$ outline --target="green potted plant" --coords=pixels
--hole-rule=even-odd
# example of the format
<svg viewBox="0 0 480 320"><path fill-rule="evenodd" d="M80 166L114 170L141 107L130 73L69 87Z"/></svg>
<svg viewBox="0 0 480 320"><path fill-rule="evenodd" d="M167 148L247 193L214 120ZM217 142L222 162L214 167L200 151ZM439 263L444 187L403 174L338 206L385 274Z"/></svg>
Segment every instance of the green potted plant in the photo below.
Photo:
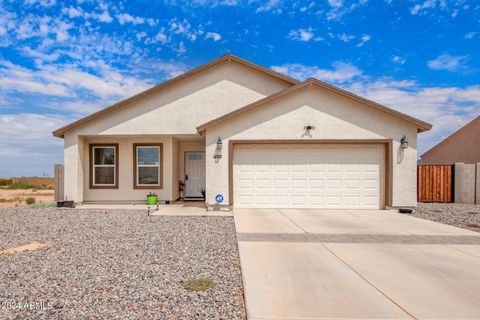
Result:
<svg viewBox="0 0 480 320"><path fill-rule="evenodd" d="M157 203L157 195L153 193L150 192L147 196L147 201L149 205L156 205Z"/></svg>

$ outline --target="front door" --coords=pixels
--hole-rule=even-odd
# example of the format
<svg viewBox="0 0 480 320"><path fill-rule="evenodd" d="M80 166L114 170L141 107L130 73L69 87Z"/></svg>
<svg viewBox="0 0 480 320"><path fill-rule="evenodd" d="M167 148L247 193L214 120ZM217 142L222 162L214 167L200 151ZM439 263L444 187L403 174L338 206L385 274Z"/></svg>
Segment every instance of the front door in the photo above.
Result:
<svg viewBox="0 0 480 320"><path fill-rule="evenodd" d="M205 188L205 152L185 152L185 198L203 197L202 190L206 189Z"/></svg>

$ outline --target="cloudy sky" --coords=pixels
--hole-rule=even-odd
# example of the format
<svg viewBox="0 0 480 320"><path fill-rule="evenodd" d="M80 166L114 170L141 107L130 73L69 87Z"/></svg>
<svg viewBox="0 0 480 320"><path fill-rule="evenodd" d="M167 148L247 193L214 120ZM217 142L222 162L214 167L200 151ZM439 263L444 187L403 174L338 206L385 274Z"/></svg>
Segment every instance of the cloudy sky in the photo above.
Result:
<svg viewBox="0 0 480 320"><path fill-rule="evenodd" d="M419 153L423 152L480 114L480 3L475 1L449 0L330 0L308 1L257 0L125 1L67 1L45 0L10 1L0 0L0 176L37 175L52 174L53 163L62 163L62 140L51 136L52 130L226 53L232 53L298 79L313 77L323 80L434 124L434 130L420 136Z"/></svg>

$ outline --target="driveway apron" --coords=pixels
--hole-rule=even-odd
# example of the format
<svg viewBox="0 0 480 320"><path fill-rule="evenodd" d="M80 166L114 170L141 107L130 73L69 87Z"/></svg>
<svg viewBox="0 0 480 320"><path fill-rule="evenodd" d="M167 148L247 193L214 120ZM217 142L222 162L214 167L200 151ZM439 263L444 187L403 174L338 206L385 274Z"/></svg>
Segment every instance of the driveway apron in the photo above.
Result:
<svg viewBox="0 0 480 320"><path fill-rule="evenodd" d="M235 209L234 213L245 294L248 319L480 319L480 234L474 232L382 210L327 210L305 209Z"/></svg>

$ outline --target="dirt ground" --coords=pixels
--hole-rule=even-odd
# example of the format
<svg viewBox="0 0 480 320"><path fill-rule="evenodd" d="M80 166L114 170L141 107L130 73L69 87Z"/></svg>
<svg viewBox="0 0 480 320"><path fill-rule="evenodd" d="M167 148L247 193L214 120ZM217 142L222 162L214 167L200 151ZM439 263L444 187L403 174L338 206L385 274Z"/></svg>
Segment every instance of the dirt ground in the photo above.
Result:
<svg viewBox="0 0 480 320"><path fill-rule="evenodd" d="M26 205L25 200L26 198L31 197L35 197L35 204L47 204L54 203L54 190L40 190L24 189L8 190L4 189L0 189L0 208L19 206L23 206Z"/></svg>

